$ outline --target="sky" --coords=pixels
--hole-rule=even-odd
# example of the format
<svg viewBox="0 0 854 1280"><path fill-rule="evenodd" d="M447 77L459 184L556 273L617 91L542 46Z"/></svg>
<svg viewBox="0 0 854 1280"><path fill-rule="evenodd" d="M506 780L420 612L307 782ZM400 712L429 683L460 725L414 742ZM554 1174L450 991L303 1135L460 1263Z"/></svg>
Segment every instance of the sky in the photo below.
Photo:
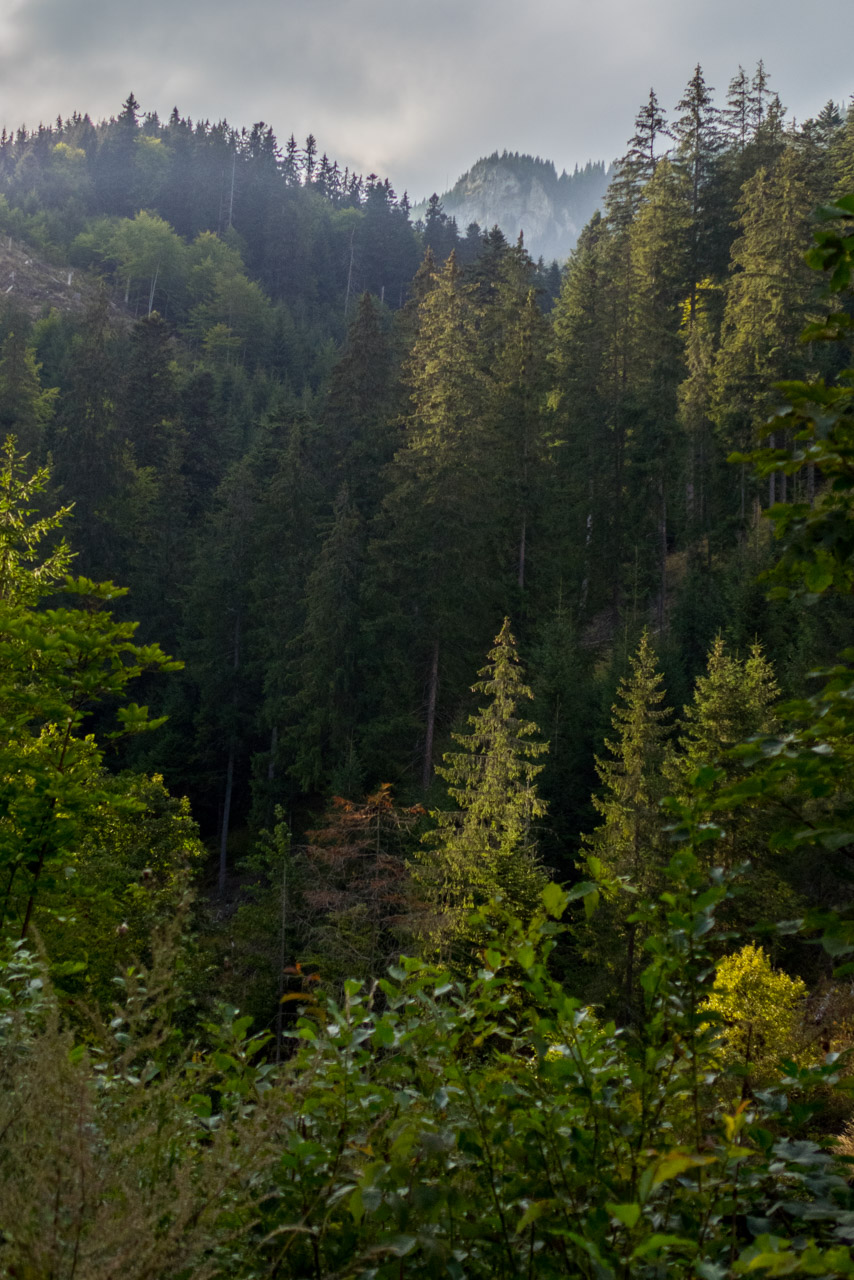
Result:
<svg viewBox="0 0 854 1280"><path fill-rule="evenodd" d="M0 0L0 127L34 126L80 109L95 118L116 114L131 89L144 109L166 116L176 104L182 114L249 127L263 119L281 140L314 132L322 152L363 174L376 172L416 200L448 187L481 156L506 149L551 158L559 170L590 159L612 160L624 150L638 108L653 86L663 106L672 112L698 61L721 102L732 75L764 58L772 86L798 121L818 112L829 98L846 102L854 90L852 0L824 0L808 17L802 0L525 0L390 0L108 0Z"/></svg>

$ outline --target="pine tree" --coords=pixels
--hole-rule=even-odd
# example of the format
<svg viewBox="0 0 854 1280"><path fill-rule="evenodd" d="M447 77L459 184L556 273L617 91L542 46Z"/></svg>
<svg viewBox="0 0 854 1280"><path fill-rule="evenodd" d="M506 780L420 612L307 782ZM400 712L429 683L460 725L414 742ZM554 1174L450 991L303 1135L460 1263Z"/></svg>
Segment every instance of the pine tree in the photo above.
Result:
<svg viewBox="0 0 854 1280"><path fill-rule="evenodd" d="M107 296L102 293L92 304L71 344L69 376L59 403L52 439L55 476L64 498L74 503L75 520L74 535L75 548L80 554L79 567L91 577L119 579L126 534L121 508L135 482L135 470L116 420L115 399L121 344L110 323Z"/></svg>
<svg viewBox="0 0 854 1280"><path fill-rule="evenodd" d="M803 257L813 200L802 173L800 157L790 148L770 172L760 168L745 185L738 208L740 235L732 248L732 264L715 372L716 390L713 416L725 450L750 450L756 427L766 419L777 401L773 383L802 373L805 353L798 337L815 304L813 279ZM742 467L738 510L742 520L747 515L746 474ZM776 496L772 489L768 500L773 502Z"/></svg>
<svg viewBox="0 0 854 1280"><path fill-rule="evenodd" d="M493 452L494 384L483 366L476 306L452 255L417 306L418 329L404 375L410 391L410 412L404 420L405 440L388 471L389 490L376 524L376 536L371 548L372 570L368 590L375 653L383 659L371 684L377 688L397 731L420 724L423 786L426 791L433 777L433 744L440 707L440 685L452 695L464 685L464 669L482 644L488 616L495 616L498 588L492 551L500 512ZM399 740L394 749L402 756L412 750Z"/></svg>
<svg viewBox="0 0 854 1280"><path fill-rule="evenodd" d="M177 394L173 364L174 356L168 328L159 314L154 311L150 316L139 320L132 331L129 354L123 373L118 410L119 426L133 445L135 458L139 465L157 467L163 464L173 431Z"/></svg>
<svg viewBox="0 0 854 1280"><path fill-rule="evenodd" d="M15 435L20 450L36 457L41 456L45 426L53 419L58 390L54 388L42 389L40 374L41 366L37 363L34 351L27 343L23 333L8 332L0 348L0 437L4 438L11 433Z"/></svg>
<svg viewBox="0 0 854 1280"><path fill-rule="evenodd" d="M752 645L747 657L743 659L728 653L723 637L717 636L708 656L707 673L697 678L693 703L684 709L682 733L679 740L680 751L677 772L686 774L704 764L719 763L724 753L752 735L771 732L774 725L773 708L779 693L773 670L758 642Z"/></svg>
<svg viewBox="0 0 854 1280"><path fill-rule="evenodd" d="M668 762L665 770L672 791L684 796L691 774L698 768L712 763L722 769L727 780L734 781L743 770L739 760L730 758L727 752L752 736L772 733L776 727L775 708L779 693L774 671L759 643L755 641L745 659L727 652L724 640L719 634L708 655L707 671L697 679L692 702L684 708L677 753ZM725 837L715 845L715 857L734 867L748 859L762 858L767 844L769 824L747 803L729 816ZM769 899L773 888L768 884Z"/></svg>
<svg viewBox="0 0 854 1280"><path fill-rule="evenodd" d="M225 894L228 866L228 842L235 788L246 754L247 741L253 727L251 686L254 666L249 630L251 567L255 561L254 532L257 503L257 482L246 459L231 468L217 490L214 503L198 543L191 584L186 601L188 673L198 688L197 752L208 768L211 786L220 785L219 838L220 852L218 886L220 897Z"/></svg>
<svg viewBox="0 0 854 1280"><path fill-rule="evenodd" d="M651 896L657 894L668 854L660 803L668 789L662 770L668 751L670 709L662 706L665 697L663 679L646 630L630 665L630 675L620 681L612 721L615 737L604 742L610 757L596 757L596 768L602 790L592 801L603 821L584 843L609 878L623 878L642 895ZM622 972L623 1000L629 1012L633 1003L638 940L637 925L626 920L633 907L618 899L610 904L604 924L600 924L594 937L594 954ZM607 927L615 927L620 941L615 954L614 937Z"/></svg>
<svg viewBox="0 0 854 1280"><path fill-rule="evenodd" d="M352 501L364 519L371 519L377 513L383 492L382 471L391 460L399 440L393 421L398 389L391 344L380 306L368 292L359 299L356 316L351 324L345 349L332 371L323 417L325 464L338 487L345 483Z"/></svg>
<svg viewBox="0 0 854 1280"><path fill-rule="evenodd" d="M534 696L524 682L509 619L505 619L473 691L486 695L489 701L469 718L470 733L452 735L463 750L446 753L437 771L449 784L448 792L459 808L433 813L438 828L427 837L414 872L416 888L424 898L430 916L424 932L428 944L464 962L477 938L466 921L470 912L500 895L504 907L518 918L530 917L545 881L536 850L535 823L546 811L537 791L536 780L544 766L534 763L548 748L536 739L537 725L521 717L521 705Z"/></svg>
<svg viewBox="0 0 854 1280"><path fill-rule="evenodd" d="M654 90L650 89L649 97L639 110L635 120L635 132L629 141L627 153L618 163L606 197L606 206L609 220L616 228L624 228L629 225L640 203L646 183L653 177L658 161L657 143L660 138L672 136Z"/></svg>
<svg viewBox="0 0 854 1280"><path fill-rule="evenodd" d="M553 370L550 402L554 420L554 436L561 446L556 450L548 496L550 540L560 548L560 586L555 588L581 619L613 598L612 577L599 569L615 562L620 503L618 490L621 474L621 434L615 427L614 414L616 407L609 355L614 284L606 258L607 226L597 212L582 232L572 257L553 314L553 345L548 357Z"/></svg>
<svg viewBox="0 0 854 1280"><path fill-rule="evenodd" d="M333 506L333 521L308 577L305 596L305 625L297 641L294 676L296 692L288 709L285 749L293 761L291 771L304 791L329 785L336 794L354 795L361 789L362 779L357 756L356 733L358 722L359 596L363 569L364 533L359 515L344 485Z"/></svg>
<svg viewBox="0 0 854 1280"><path fill-rule="evenodd" d="M636 294L633 309L636 326L633 379L634 423L627 451L626 470L631 531L645 566L653 570L648 587L656 592L658 624L663 628L667 611L667 560L669 540L682 504L680 439L676 421L678 387L684 375L683 350L679 335L682 305L685 296L690 224L689 192L684 178L675 172L667 159L662 159L646 188L644 200L630 231Z"/></svg>
<svg viewBox="0 0 854 1280"><path fill-rule="evenodd" d="M684 473L684 508L686 529L689 542L695 543L699 535L709 537L714 521L716 492L723 454L714 438L711 416L714 392L714 353L715 330L712 304L713 284L707 280L700 282L694 293L693 304L685 307L681 332L684 348L686 375L678 390L678 421L684 435L685 462Z"/></svg>
<svg viewBox="0 0 854 1280"><path fill-rule="evenodd" d="M694 74L677 106L680 113L673 126L673 135L677 143L673 162L675 169L687 177L690 193L690 223L689 256L690 296L692 311L695 304L697 284L714 268L715 223L720 213L720 200L713 180L717 161L724 143L720 122L720 113L714 105L712 95L714 91L706 85L701 66L697 64Z"/></svg>
<svg viewBox="0 0 854 1280"><path fill-rule="evenodd" d="M514 577L521 598L530 582L532 564L536 570L545 558L542 540L538 543L540 498L546 461L544 406L547 373L546 358L549 329L531 288L523 300L512 286L505 286L507 316L502 326L500 342L493 361L497 406L493 446L498 474L501 521L497 551L500 570L510 582Z"/></svg>
<svg viewBox="0 0 854 1280"><path fill-rule="evenodd" d="M737 75L730 81L727 94L727 104L724 113L728 143L735 148L739 153L745 150L751 138L750 125L750 82L744 68L739 66Z"/></svg>

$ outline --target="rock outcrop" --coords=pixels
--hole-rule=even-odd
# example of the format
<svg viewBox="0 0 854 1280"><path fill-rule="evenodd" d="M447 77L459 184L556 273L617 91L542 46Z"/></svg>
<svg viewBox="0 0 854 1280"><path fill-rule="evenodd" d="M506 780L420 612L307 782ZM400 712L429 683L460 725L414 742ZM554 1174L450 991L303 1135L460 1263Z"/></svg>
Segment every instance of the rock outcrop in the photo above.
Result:
<svg viewBox="0 0 854 1280"><path fill-rule="evenodd" d="M608 181L607 167L602 163L589 163L570 174L565 171L558 176L553 163L529 156L505 152L479 160L441 199L444 213L455 218L462 234L473 221L485 230L497 224L509 239L515 241L521 231L526 246L534 258L542 256L546 261L565 259L573 249L582 228L602 202ZM413 217L423 216L425 205L413 209Z"/></svg>

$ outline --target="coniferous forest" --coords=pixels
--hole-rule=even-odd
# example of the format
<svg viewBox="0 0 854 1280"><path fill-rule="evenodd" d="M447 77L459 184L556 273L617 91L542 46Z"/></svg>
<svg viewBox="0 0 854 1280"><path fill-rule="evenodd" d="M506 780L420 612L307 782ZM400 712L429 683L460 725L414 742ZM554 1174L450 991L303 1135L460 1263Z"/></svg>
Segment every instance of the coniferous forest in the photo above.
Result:
<svg viewBox="0 0 854 1280"><path fill-rule="evenodd" d="M697 65L672 112L650 91L598 211L566 264L537 262L496 228L457 225L434 196L418 221L386 177L343 172L315 141L143 112L132 93L110 121L81 115L0 138L0 912L0 1272L25 1279L372 1278L851 1276L854 1272L854 786L854 370L854 109L831 101L811 120L790 122L762 63L716 96Z"/></svg>

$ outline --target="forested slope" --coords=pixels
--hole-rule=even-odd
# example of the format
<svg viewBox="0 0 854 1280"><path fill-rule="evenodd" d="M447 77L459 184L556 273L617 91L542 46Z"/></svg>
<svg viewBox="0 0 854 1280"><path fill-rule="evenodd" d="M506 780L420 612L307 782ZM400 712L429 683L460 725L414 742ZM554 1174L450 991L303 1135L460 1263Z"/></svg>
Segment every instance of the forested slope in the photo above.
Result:
<svg viewBox="0 0 854 1280"><path fill-rule="evenodd" d="M606 196L564 271L535 262L496 228L459 230L435 200L416 225L387 180L343 173L309 140L280 147L271 129L142 116L132 95L110 122L78 116L0 142L0 228L9 275L0 318L0 834L0 1264L12 1276L281 1276L622 1277L852 1274L851 964L852 750L852 323L854 115L834 105L790 128L762 67L738 72L719 107L697 67L670 121L651 92Z"/></svg>
<svg viewBox="0 0 854 1280"><path fill-rule="evenodd" d="M762 639L786 688L801 677L814 639L751 585L766 553L756 512L774 498L725 458L746 445L774 402L773 381L817 369L827 357L798 343L800 328L824 306L801 258L813 208L850 181L852 128L833 107L792 131L761 67L752 80L740 72L718 109L697 70L669 126L652 96L611 185L607 212L587 227L551 311L551 281L496 231L461 239L438 207L416 228L386 181L343 174L315 146L279 148L271 130L141 117L131 97L116 120L96 126L83 116L7 140L0 151L4 231L14 242L104 280L102 301L90 292L85 317L58 306L34 320L6 294L3 426L35 460L51 457L58 494L75 504L72 538L80 570L129 585L128 607L151 636L185 657L188 672L167 694L172 718L152 760L178 789L189 789L206 830L221 826L226 778L235 778L232 822L256 813L342 790L352 796L390 779L413 799L432 776L431 759L464 708L471 676L504 614L511 615L535 675L539 717L556 743L544 777L556 832L553 860L590 817L591 758L615 681L644 623L656 630L674 701L685 701L718 629L737 647ZM117 307L137 318L129 329L110 318Z"/></svg>

